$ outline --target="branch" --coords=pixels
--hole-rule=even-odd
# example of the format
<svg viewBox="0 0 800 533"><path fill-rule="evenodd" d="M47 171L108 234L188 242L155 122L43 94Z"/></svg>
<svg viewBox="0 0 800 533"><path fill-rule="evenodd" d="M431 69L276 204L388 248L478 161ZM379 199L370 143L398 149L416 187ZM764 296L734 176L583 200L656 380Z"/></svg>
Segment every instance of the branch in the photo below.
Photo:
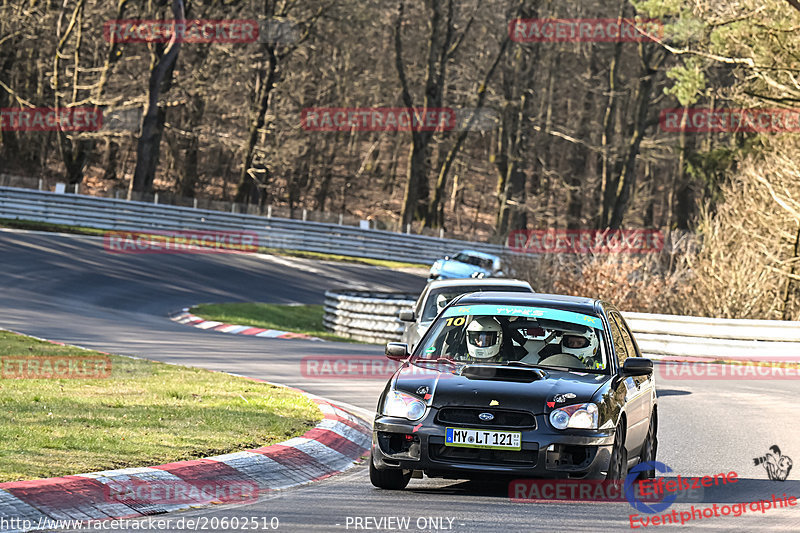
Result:
<svg viewBox="0 0 800 533"><path fill-rule="evenodd" d="M26 100L20 96L13 90L0 80L0 88L4 89L8 93L15 98L20 105L21 106L25 105L31 108L35 108L36 106L30 102Z"/></svg>
<svg viewBox="0 0 800 533"><path fill-rule="evenodd" d="M750 91L744 91L744 95L745 94L751 97L760 99L772 102L778 104L782 104L790 102L800 102L800 98L796 98L788 97L779 98L767 95L757 93Z"/></svg>
<svg viewBox="0 0 800 533"><path fill-rule="evenodd" d="M797 10L800 11L800 1L798 0L786 0L789 4Z"/></svg>
<svg viewBox="0 0 800 533"><path fill-rule="evenodd" d="M800 220L800 213L794 209L785 201L778 197L770 183L762 175L756 174L755 176L756 180L766 186L770 195L773 199L778 204L793 217L797 220Z"/></svg>
<svg viewBox="0 0 800 533"><path fill-rule="evenodd" d="M95 88L94 98L99 99L103 96L109 77L112 65L119 59L118 52L119 44L115 40L115 36L114 32L110 32L109 46L101 72L99 80ZM116 20L123 20L126 7L129 0L119 0L116 15Z"/></svg>
<svg viewBox="0 0 800 533"><path fill-rule="evenodd" d="M302 35L290 46L288 46L284 52L280 54L276 54L276 58L280 62L292 55L300 46L308 40L314 27L322 16L331 5L323 5L318 8L318 10L302 23L304 25L305 29Z"/></svg>

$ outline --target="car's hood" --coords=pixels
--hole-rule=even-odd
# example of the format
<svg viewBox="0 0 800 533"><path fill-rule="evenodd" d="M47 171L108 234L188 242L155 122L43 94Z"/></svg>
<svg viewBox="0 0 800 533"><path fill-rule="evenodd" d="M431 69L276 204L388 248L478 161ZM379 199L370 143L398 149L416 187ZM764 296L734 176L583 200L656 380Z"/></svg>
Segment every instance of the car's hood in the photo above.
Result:
<svg viewBox="0 0 800 533"><path fill-rule="evenodd" d="M588 401L609 377L605 375L576 373L552 370L509 367L492 367L484 365L474 365L467 367L461 375L449 372L450 366L430 364L414 365L406 364L397 372L395 388L427 399L432 407L454 406L493 407L526 410L538 415L558 406Z"/></svg>

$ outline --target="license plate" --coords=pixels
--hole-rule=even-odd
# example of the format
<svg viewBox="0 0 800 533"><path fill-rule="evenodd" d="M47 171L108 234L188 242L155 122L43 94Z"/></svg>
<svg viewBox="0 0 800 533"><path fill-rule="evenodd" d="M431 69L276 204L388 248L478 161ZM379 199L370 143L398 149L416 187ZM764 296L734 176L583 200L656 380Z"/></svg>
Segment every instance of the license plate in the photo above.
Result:
<svg viewBox="0 0 800 533"><path fill-rule="evenodd" d="M512 432L458 428L447 427L446 432L445 446L493 449L516 450L521 450L521 432Z"/></svg>

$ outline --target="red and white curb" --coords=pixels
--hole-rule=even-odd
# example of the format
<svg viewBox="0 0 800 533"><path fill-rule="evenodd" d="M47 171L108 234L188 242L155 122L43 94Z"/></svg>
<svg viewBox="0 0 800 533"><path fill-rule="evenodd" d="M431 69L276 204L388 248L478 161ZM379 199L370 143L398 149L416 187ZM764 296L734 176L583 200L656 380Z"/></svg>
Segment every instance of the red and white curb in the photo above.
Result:
<svg viewBox="0 0 800 533"><path fill-rule="evenodd" d="M247 335L259 337L276 338L286 339L293 338L317 341L321 341L321 339L304 334L278 330L267 329L241 325L229 324L217 321L208 321L189 312L189 308L184 308L178 313L170 316L171 320L175 321L179 323L196 327L201 329L233 334Z"/></svg>
<svg viewBox="0 0 800 533"><path fill-rule="evenodd" d="M299 437L271 446L196 460L184 461L152 467L130 468L27 481L0 483L0 522L3 532L13 533L50 528L54 520L89 521L140 517L208 505L209 501L182 501L178 503L159 503L155 501L144 503L118 501L109 497L109 484L146 483L150 481L198 485L205 482L248 483L256 485L260 494L320 480L348 469L369 450L371 443L371 428L368 423L325 399L307 394L319 407L325 417L317 426Z"/></svg>

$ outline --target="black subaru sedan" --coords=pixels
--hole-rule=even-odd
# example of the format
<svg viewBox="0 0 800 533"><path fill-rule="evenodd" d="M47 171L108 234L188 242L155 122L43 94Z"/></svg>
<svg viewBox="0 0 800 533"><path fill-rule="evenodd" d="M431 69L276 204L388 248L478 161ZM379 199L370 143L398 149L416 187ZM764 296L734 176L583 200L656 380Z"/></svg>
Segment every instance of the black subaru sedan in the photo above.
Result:
<svg viewBox="0 0 800 533"><path fill-rule="evenodd" d="M652 360L643 358L631 332L617 308L607 302L592 299L546 294L485 292L463 295L445 307L410 355L405 344L391 343L386 346L386 356L403 362L380 396L374 425L370 467L371 484L384 489L404 489L413 475L459 479L505 476L519 477L621 480L636 463L655 460L657 445L657 402ZM653 477L655 472L645 471L643 477Z"/></svg>

